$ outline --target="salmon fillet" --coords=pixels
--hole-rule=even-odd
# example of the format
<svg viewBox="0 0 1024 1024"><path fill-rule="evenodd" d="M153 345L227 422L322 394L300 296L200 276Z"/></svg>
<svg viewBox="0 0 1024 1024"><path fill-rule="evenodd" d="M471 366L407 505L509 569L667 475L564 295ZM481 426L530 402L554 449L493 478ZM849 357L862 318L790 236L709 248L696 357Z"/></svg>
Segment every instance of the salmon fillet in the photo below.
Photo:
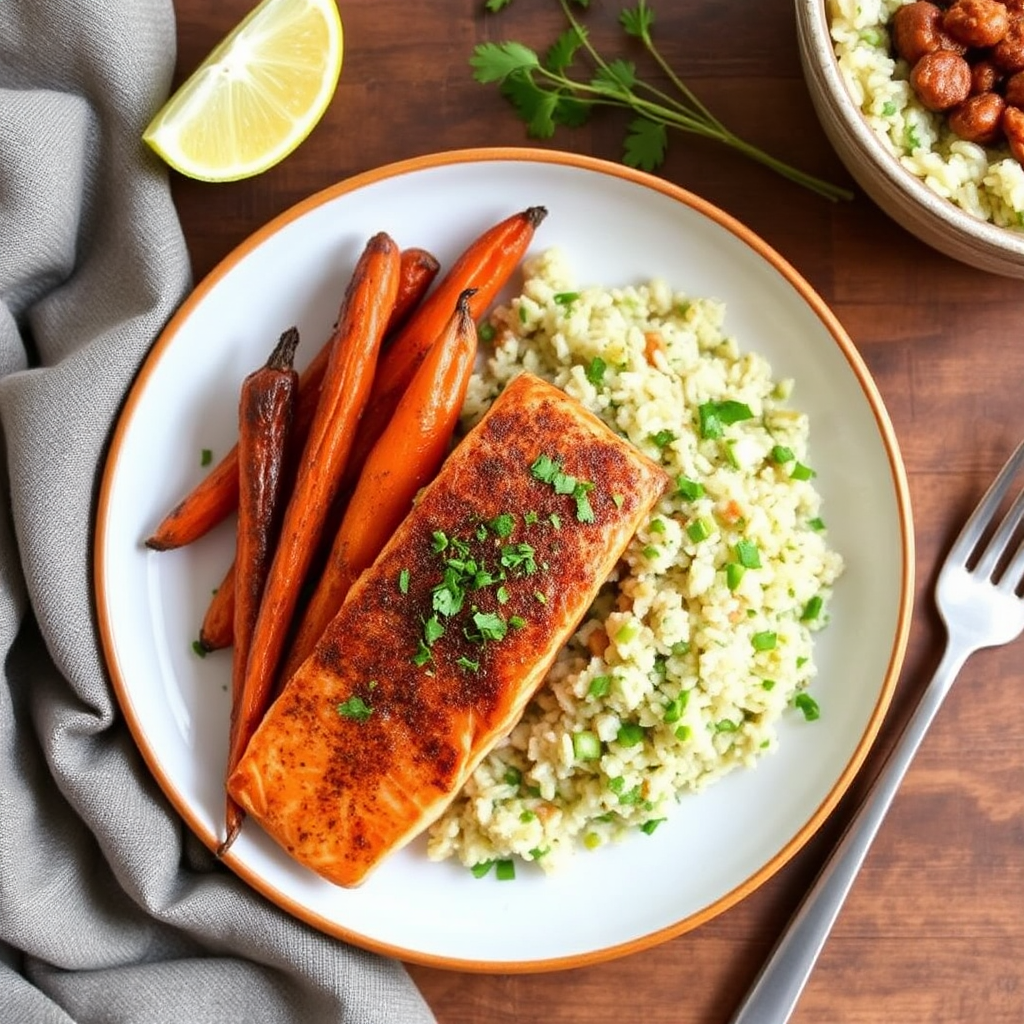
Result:
<svg viewBox="0 0 1024 1024"><path fill-rule="evenodd" d="M373 565L357 581L311 655L284 686L227 783L230 794L294 858L339 886L358 886L383 859L428 827L443 811L484 756L514 726L559 651L588 610L600 586L667 485L666 473L558 388L525 373L511 382L479 423L453 451Z"/></svg>

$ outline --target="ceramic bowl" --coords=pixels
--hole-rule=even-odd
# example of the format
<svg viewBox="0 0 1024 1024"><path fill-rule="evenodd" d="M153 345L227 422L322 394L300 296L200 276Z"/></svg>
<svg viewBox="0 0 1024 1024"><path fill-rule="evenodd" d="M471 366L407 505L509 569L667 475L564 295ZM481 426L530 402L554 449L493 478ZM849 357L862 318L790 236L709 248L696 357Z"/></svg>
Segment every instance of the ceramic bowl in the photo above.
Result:
<svg viewBox="0 0 1024 1024"><path fill-rule="evenodd" d="M1024 279L1024 234L981 221L936 193L900 163L866 121L851 96L838 65L829 30L827 0L795 0L800 55L812 102L825 132L845 166L864 192L889 216L922 241L950 257L987 272Z"/></svg>

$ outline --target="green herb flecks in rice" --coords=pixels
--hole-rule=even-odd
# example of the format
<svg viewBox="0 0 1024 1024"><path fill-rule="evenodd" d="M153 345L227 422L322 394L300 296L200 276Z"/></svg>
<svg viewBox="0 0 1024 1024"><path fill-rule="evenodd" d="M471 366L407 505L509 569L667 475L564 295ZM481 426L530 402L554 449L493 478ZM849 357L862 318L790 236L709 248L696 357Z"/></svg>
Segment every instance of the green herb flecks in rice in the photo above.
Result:
<svg viewBox="0 0 1024 1024"><path fill-rule="evenodd" d="M808 724L829 712L806 692L815 674L812 633L827 624L830 590L842 569L841 557L829 548L813 473L806 416L788 405L790 382L774 380L765 359L744 351L723 332L724 308L716 301L676 293L660 280L626 288L583 288L574 280L559 251L552 250L527 263L523 294L491 316L493 355L470 383L463 426L473 425L511 377L526 369L556 384L665 467L675 482L635 538L516 728L484 759L456 801L430 830L427 852L436 859L454 856L467 866L520 858L552 872L579 850L594 849L629 834L650 833L671 815L679 799L775 749L776 725L784 715ZM554 482L559 467L542 463L536 470Z"/></svg>

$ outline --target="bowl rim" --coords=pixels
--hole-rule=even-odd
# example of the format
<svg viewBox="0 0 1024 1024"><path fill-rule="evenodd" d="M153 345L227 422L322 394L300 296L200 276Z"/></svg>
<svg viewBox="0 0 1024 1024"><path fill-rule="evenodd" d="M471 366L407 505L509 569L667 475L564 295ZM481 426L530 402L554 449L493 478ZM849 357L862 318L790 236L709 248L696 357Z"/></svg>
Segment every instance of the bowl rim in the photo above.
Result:
<svg viewBox="0 0 1024 1024"><path fill-rule="evenodd" d="M933 191L923 180L908 170L884 144L854 102L839 66L830 30L830 20L827 10L827 0L796 0L798 24L818 57L815 66L819 85L824 84L824 93L833 100L830 105L875 170L886 179L890 186L928 214L959 234L972 240L976 245L1024 262L1024 234L977 218L950 200Z"/></svg>

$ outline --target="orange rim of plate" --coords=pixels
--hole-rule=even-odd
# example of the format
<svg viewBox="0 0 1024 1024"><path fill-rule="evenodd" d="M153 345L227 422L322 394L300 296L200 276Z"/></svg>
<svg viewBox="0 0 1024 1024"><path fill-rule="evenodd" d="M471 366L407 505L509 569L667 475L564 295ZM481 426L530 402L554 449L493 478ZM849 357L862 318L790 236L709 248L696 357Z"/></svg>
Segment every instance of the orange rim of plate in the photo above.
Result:
<svg viewBox="0 0 1024 1024"><path fill-rule="evenodd" d="M161 789L191 829L212 850L219 844L206 830L150 748L116 660L112 626L106 615L106 584L103 560L109 493L123 440L150 372L190 315L222 278L269 237L316 208L340 196L384 180L443 166L484 162L526 162L555 164L617 177L671 197L722 226L757 253L786 279L825 327L847 361L868 402L884 445L895 492L902 554L900 598L895 632L884 678L874 710L850 760L824 800L788 843L751 876L704 908L675 923L630 940L583 953L539 960L477 961L425 953L369 938L300 904L228 853L223 859L239 877L291 915L325 933L381 955L430 967L473 973L539 973L591 966L644 951L699 927L740 902L776 874L814 835L837 805L866 759L890 704L906 650L913 606L914 546L909 488L894 429L867 365L833 312L799 272L754 232L717 207L686 189L646 173L601 159L568 152L522 147L456 149L397 162L353 176L318 192L283 212L244 240L213 269L182 303L150 349L122 407L106 458L98 500L93 563L99 631L114 690L138 748Z"/></svg>

